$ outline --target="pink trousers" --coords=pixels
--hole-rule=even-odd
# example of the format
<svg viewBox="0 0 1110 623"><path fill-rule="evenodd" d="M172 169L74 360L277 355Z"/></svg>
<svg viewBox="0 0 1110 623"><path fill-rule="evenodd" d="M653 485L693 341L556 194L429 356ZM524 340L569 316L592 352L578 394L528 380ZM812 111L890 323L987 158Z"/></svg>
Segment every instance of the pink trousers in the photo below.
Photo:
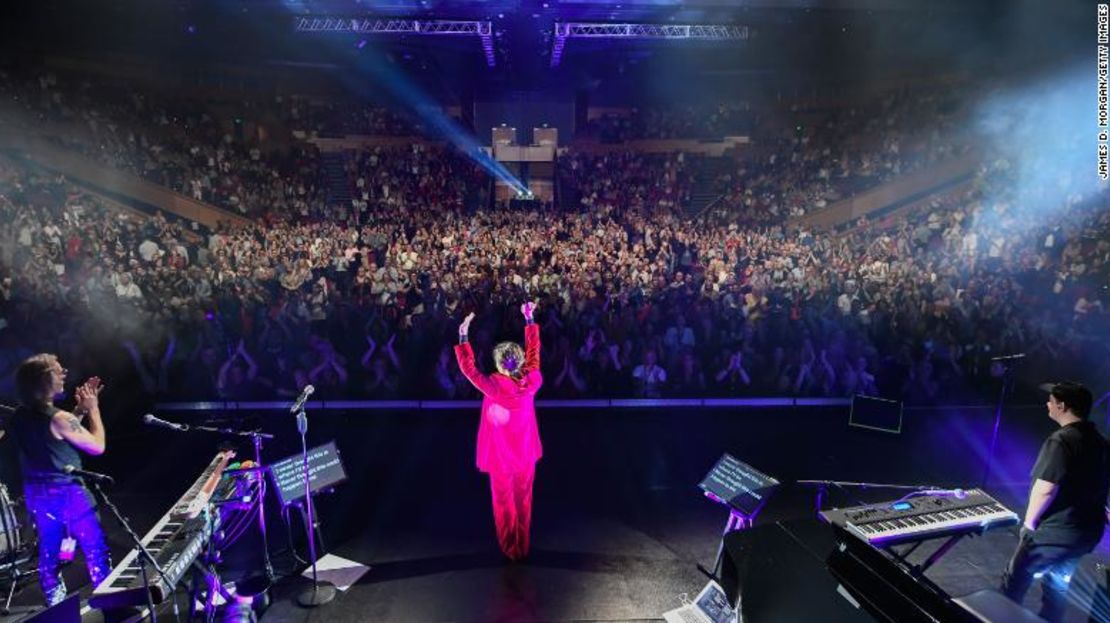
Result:
<svg viewBox="0 0 1110 623"><path fill-rule="evenodd" d="M505 556L512 560L520 560L528 554L530 543L529 539L532 507L532 494L535 469L534 464L525 470L505 472L489 472L495 525L500 547Z"/></svg>

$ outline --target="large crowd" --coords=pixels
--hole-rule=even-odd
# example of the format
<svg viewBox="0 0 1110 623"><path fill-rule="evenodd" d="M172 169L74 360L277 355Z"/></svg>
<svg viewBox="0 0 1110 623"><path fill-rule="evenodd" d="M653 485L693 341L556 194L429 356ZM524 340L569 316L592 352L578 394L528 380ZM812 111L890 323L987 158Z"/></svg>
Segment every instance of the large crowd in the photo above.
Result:
<svg viewBox="0 0 1110 623"><path fill-rule="evenodd" d="M847 233L816 233L786 226L791 209L771 209L814 180L846 178L869 167L890 176L906 169L852 150L846 169L814 174L805 137L794 137L790 148L806 166L772 160L727 182L740 196L721 211L691 220L682 209L691 184L686 155L570 153L561 164L561 179L580 199L569 205L478 207L464 199L489 180L461 155L434 145L370 149L350 156L347 173L357 188L351 206L328 207L317 186L297 186L320 175L310 156L296 162L300 176L287 177L281 161L251 156L251 141L190 130L187 143L166 139L145 175L171 185L208 171L214 180L250 178L270 190L240 203L258 217L252 226L206 231L165 218L124 215L64 179L32 170L16 160L0 160L0 349L9 365L30 349L59 351L72 363L73 378L96 367L90 340L124 354L148 394L165 397L288 398L309 382L326 398L475 397L452 358L456 326L469 311L478 313L470 338L485 362L495 341L520 337L519 303L539 301L546 397L799 395L816 396L885 395L923 405L967 395L998 371L993 356L1023 351L1057 374L1106 359L1110 211L1106 195L1061 191L1054 211L1035 210L1014 182L1015 168L1002 157L988 161L969 190L953 192L914 212L860 224ZM923 162L959 150L931 130L920 130L922 150L884 147L885 153L916 153ZM134 170L133 148L106 149L121 159L113 165ZM84 106L67 103L80 119L97 118ZM130 130L122 124L110 131L130 146Z"/></svg>
<svg viewBox="0 0 1110 623"><path fill-rule="evenodd" d="M708 139L719 140L726 136L748 136L751 132L755 121L750 102L703 102L696 104L675 104L664 106L648 106L603 113L588 121L584 133L606 143L622 143L633 140Z"/></svg>
<svg viewBox="0 0 1110 623"><path fill-rule="evenodd" d="M773 124L756 149L749 150L736 167L723 171L713 183L721 198L714 206L717 215L751 225L766 225L821 210L840 200L877 186L896 177L945 161L968 151L971 146L966 137L955 130L966 123L969 102L974 100L972 91L966 89L953 92L921 94L901 91L890 94L867 106L852 106L811 114L805 109L791 111L793 119L813 119L812 124L800 120L794 125Z"/></svg>

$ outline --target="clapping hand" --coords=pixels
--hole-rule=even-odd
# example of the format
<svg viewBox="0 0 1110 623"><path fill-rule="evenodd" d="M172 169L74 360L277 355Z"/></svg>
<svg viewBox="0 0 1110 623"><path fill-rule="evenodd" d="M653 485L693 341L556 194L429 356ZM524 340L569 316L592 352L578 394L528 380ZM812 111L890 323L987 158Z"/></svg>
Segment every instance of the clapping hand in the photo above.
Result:
<svg viewBox="0 0 1110 623"><path fill-rule="evenodd" d="M94 376L89 379L83 384L76 389L76 402L79 409L84 412L90 412L98 407L98 395L103 388L100 378Z"/></svg>

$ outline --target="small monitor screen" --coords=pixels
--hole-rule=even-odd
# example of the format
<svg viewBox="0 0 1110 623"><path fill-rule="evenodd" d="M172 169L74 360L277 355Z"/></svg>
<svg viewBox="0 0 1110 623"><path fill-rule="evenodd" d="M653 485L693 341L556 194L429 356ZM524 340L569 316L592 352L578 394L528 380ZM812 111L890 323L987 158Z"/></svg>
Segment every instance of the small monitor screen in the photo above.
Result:
<svg viewBox="0 0 1110 623"><path fill-rule="evenodd" d="M728 623L734 620L733 611L728 602L726 594L722 591L715 588L713 590L703 591L696 602L698 607L709 619L713 623Z"/></svg>
<svg viewBox="0 0 1110 623"><path fill-rule="evenodd" d="M856 394L853 398L852 402L849 422L850 426L897 434L901 432L902 424L902 403L898 401Z"/></svg>
<svg viewBox="0 0 1110 623"><path fill-rule="evenodd" d="M347 477L334 441L308 450L308 468L310 487L313 492L330 487L347 479ZM303 454L298 454L277 461L270 466L279 498L283 506L294 502L304 497L305 493L304 479Z"/></svg>
<svg viewBox="0 0 1110 623"><path fill-rule="evenodd" d="M733 508L749 516L753 515L763 506L768 496L780 485L777 480L742 462L726 452L699 485L705 491L711 493Z"/></svg>

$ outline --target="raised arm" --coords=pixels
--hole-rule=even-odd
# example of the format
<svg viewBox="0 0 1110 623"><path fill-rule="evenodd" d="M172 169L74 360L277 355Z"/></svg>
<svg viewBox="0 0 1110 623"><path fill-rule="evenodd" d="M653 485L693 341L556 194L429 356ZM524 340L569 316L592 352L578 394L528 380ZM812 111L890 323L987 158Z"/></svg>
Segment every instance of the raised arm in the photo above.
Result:
<svg viewBox="0 0 1110 623"><path fill-rule="evenodd" d="M160 362L158 373L157 387L160 392L164 392L168 390L169 386L169 375L172 362L176 349L176 336L171 334L163 356Z"/></svg>
<svg viewBox="0 0 1110 623"><path fill-rule="evenodd" d="M393 346L396 337L396 333L392 334L387 342L384 350L395 371L401 372L402 370L401 364L399 358L396 353Z"/></svg>
<svg viewBox="0 0 1110 623"><path fill-rule="evenodd" d="M459 343L455 347L456 359L461 370L468 380L481 392L485 395L496 395L496 385L485 375L480 372L476 366L474 353L468 339L468 331L470 323L475 316L472 311L459 326Z"/></svg>
<svg viewBox="0 0 1110 623"><path fill-rule="evenodd" d="M372 335L368 334L366 336L366 340L368 344L368 348L361 357L360 365L365 368L369 368L370 366L371 359L377 347L377 345Z"/></svg>
<svg viewBox="0 0 1110 623"><path fill-rule="evenodd" d="M241 339L236 350L240 354L243 360L247 365L247 378L252 381L257 377L258 367L254 359L250 356L249 352L246 348L244 339Z"/></svg>
<svg viewBox="0 0 1110 623"><path fill-rule="evenodd" d="M230 368L239 355L237 351L231 355L222 365L218 373L217 380L217 391L222 392L227 388L227 379Z"/></svg>
<svg viewBox="0 0 1110 623"><path fill-rule="evenodd" d="M524 316L526 324L525 329L525 361L521 372L526 375L531 372L540 368L540 357L541 345L539 327L534 321L534 312L537 305L533 302L526 302L521 307L521 311Z"/></svg>

